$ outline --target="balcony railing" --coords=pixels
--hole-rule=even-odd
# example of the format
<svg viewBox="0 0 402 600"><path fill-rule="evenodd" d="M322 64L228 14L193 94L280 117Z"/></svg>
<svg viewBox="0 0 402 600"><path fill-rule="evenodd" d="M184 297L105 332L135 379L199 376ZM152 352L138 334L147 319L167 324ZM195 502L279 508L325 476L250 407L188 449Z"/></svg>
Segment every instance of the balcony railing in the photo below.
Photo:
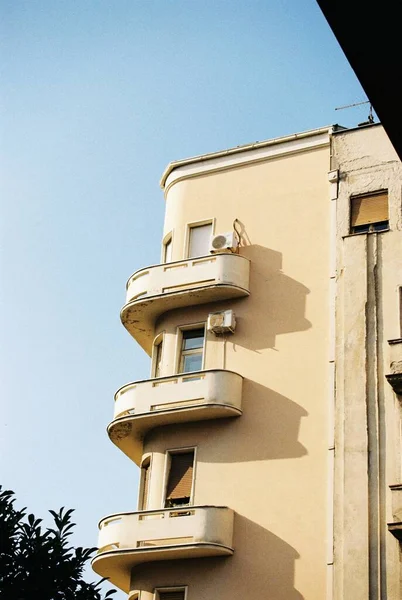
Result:
<svg viewBox="0 0 402 600"><path fill-rule="evenodd" d="M121 311L121 319L123 324L129 332L150 355L153 341L155 320L163 313L176 308L245 296L249 295L249 275L250 265L249 260L242 256L228 253L207 256L152 266L136 272L127 282L126 304Z"/></svg>
<svg viewBox="0 0 402 600"><path fill-rule="evenodd" d="M115 396L114 418L108 428L110 439L138 465L141 460L144 435L152 428L169 424L237 416L241 415L242 387L243 378L239 374L225 370L206 370L189 373L134 382L119 389Z"/></svg>
<svg viewBox="0 0 402 600"><path fill-rule="evenodd" d="M389 340L390 350L390 373L385 376L392 387L395 393L402 396L402 337L397 339Z"/></svg>
<svg viewBox="0 0 402 600"><path fill-rule="evenodd" d="M130 576L132 567L143 562L189 558L195 558L215 556L227 556L233 554L233 511L227 507L207 506L191 506L183 508L177 508L117 514L104 518L99 525L99 549L92 563L93 568L100 576L109 578L111 583L128 593L130 586Z"/></svg>

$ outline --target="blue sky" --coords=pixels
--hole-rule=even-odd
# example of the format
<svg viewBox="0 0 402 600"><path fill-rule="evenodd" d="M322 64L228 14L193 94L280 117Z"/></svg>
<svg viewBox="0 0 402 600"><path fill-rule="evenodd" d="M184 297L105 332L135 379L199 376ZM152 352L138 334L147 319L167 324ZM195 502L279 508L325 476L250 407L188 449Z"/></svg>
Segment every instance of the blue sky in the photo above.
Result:
<svg viewBox="0 0 402 600"><path fill-rule="evenodd" d="M136 510L138 469L110 443L104 429L112 417L114 392L124 383L149 376L149 360L119 323L119 310L124 301L125 280L137 269L159 261L164 208L159 179L168 161L339 122L350 127L367 118L368 106L336 112L335 107L367 99L314 0L201 0L2 0L0 5L2 68L2 127L1 322L2 354L1 483L17 492L18 502L43 518L48 508L76 507L76 544L97 545L97 520L108 513Z"/></svg>

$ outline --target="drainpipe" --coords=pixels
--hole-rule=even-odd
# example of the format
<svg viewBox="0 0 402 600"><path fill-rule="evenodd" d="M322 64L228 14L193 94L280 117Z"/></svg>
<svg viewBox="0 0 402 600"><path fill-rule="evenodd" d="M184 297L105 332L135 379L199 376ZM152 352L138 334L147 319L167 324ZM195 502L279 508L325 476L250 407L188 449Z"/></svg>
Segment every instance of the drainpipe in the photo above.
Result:
<svg viewBox="0 0 402 600"><path fill-rule="evenodd" d="M327 406L328 422L327 445L328 452L327 457L327 466L328 470L327 481L327 547L326 551L327 579L326 600L332 600L334 596L334 475L335 453L335 362L336 340L336 236L337 225L336 216L339 175L339 170L333 170L328 173L329 187L330 213L329 236L330 250L329 263L329 338L328 361L328 402ZM332 151L332 140L330 131L330 142Z"/></svg>

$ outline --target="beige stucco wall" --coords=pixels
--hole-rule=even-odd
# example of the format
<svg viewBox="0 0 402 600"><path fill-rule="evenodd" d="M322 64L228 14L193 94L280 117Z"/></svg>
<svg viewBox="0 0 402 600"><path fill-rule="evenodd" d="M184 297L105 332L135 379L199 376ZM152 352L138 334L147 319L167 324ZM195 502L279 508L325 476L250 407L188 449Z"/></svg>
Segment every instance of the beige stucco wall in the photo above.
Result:
<svg viewBox="0 0 402 600"><path fill-rule="evenodd" d="M178 373L180 327L205 323L210 312L233 308L237 323L235 333L222 336L207 333L203 369L226 369L242 375L242 416L205 421L179 422L154 428L144 437L143 458L151 458L151 473L147 509L163 508L167 466L167 450L194 447L196 458L192 505L227 506L234 511L233 556L155 561L133 567L131 579L132 598L138 589L141 600L154 600L153 591L158 587L187 586L186 600L257 598L273 600L375 600L399 600L402 596L400 546L386 525L400 520L402 512L401 404L384 375L394 372L401 356L400 291L402 284L402 167L382 127L377 125L332 133L326 128L177 163L164 172L166 211L163 239L173 236L172 261L185 260L189 224L212 220L215 234L231 231L236 218L241 234L240 254L250 261L250 296L206 304L178 304L171 293L155 324L150 315L147 347L163 334L162 376ZM350 196L387 189L389 197L389 232L349 235ZM113 550L117 562L123 549L127 570L132 566L127 551L132 539L127 525L127 548ZM155 532L176 527L173 519L155 527ZM177 520L177 531L191 523ZM137 439L139 457L143 440ZM162 294L149 302L161 302Z"/></svg>
<svg viewBox="0 0 402 600"><path fill-rule="evenodd" d="M402 597L398 541L387 531L387 523L393 521L390 485L401 482L400 443L400 405L384 375L390 372L390 348L387 340L400 337L399 324L399 288L402 284L401 190L402 176L401 164L381 126L374 126L334 134L333 143L334 169L339 169L339 186L337 202L337 310L336 390L335 537L335 598L361 600L378 597L398 600ZM349 236L349 196L388 188L390 232Z"/></svg>
<svg viewBox="0 0 402 600"><path fill-rule="evenodd" d="M322 600L326 594L327 490L327 437L329 314L329 186L327 176L330 165L329 139L326 145L198 176L185 177L171 184L167 192L164 236L173 231L173 260L183 259L187 224L213 218L215 233L230 231L235 218L239 219L242 239L240 253L251 260L250 297L209 305L196 306L169 312L160 318L155 333L165 332L163 375L174 374L177 362L177 326L207 321L208 312L230 307L236 312L237 326L235 333L225 338L207 334L205 368L227 368L243 375L243 416L232 419L168 426L150 431L145 441L144 452L152 456L149 508L160 508L162 500L166 450L188 446L198 448L193 503L226 505L235 511L233 557L155 563L138 567L133 571L132 588L142 590L141 600L150 600L153 587L188 584L188 600L250 598Z"/></svg>

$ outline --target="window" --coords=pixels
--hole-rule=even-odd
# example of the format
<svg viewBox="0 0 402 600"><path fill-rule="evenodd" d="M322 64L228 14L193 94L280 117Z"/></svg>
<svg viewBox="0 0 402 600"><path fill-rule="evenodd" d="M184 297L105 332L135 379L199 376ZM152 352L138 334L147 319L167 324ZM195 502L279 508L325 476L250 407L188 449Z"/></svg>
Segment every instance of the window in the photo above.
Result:
<svg viewBox="0 0 402 600"><path fill-rule="evenodd" d="M150 458L146 458L143 462L141 466L141 483L142 481L141 489L140 506L140 510L146 510L148 505L149 490L150 470Z"/></svg>
<svg viewBox="0 0 402 600"><path fill-rule="evenodd" d="M164 241L163 246L163 261L164 263L168 263L172 261L172 235L170 234L168 238Z"/></svg>
<svg viewBox="0 0 402 600"><path fill-rule="evenodd" d="M212 231L212 223L202 224L204 225L191 226L189 230L188 258L192 258L202 256L209 254L210 243L211 239Z"/></svg>
<svg viewBox="0 0 402 600"><path fill-rule="evenodd" d="M351 233L361 233L380 232L388 229L389 225L388 216L388 194L386 190L369 194L351 197L350 202L350 227Z"/></svg>
<svg viewBox="0 0 402 600"><path fill-rule="evenodd" d="M182 335L181 351L179 368L179 372L184 373L202 370L203 366L204 343L205 333L204 327L195 329L183 330Z"/></svg>
<svg viewBox="0 0 402 600"><path fill-rule="evenodd" d="M155 600L185 600L185 588L167 588L163 590L156 590Z"/></svg>
<svg viewBox="0 0 402 600"><path fill-rule="evenodd" d="M190 504L193 483L194 461L194 450L188 450L180 452L169 453L170 457L169 473L167 481L166 492L165 507L169 508L172 507L185 506Z"/></svg>
<svg viewBox="0 0 402 600"><path fill-rule="evenodd" d="M162 371L162 358L163 344L163 340L162 338L154 345L153 354L154 358L152 359L154 360L153 365L153 376L156 377L161 377Z"/></svg>

